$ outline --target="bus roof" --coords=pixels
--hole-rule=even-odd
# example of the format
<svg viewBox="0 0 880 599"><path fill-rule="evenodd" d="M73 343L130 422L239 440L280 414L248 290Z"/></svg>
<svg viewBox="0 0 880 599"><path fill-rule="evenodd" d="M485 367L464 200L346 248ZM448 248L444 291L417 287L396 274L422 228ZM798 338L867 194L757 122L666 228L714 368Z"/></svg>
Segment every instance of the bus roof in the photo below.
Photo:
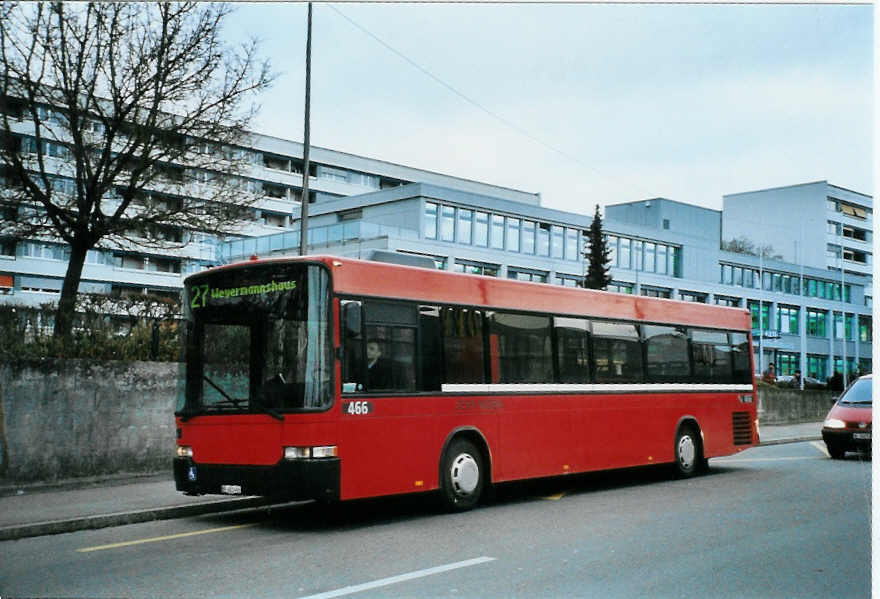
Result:
<svg viewBox="0 0 880 599"><path fill-rule="evenodd" d="M338 294L394 299L403 299L442 304L469 305L590 317L645 321L747 331L751 330L751 315L743 309L585 289L520 281L333 256L316 255L312 256L262 259L228 265L220 268L253 266L275 262L309 261L324 263L332 271L334 292Z"/></svg>

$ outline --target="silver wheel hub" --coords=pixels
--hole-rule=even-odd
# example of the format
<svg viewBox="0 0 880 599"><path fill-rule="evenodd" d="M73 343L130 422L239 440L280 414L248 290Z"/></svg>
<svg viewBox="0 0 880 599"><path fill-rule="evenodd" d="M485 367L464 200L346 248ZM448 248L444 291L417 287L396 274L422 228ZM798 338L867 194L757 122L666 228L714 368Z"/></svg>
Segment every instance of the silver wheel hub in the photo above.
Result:
<svg viewBox="0 0 880 599"><path fill-rule="evenodd" d="M459 454L452 462L450 476L453 488L456 494L460 496L465 496L474 492L478 485L480 476L478 462L469 454Z"/></svg>
<svg viewBox="0 0 880 599"><path fill-rule="evenodd" d="M693 438L689 435L684 435L679 439L678 446L678 461L682 468L689 470L695 464L696 448Z"/></svg>

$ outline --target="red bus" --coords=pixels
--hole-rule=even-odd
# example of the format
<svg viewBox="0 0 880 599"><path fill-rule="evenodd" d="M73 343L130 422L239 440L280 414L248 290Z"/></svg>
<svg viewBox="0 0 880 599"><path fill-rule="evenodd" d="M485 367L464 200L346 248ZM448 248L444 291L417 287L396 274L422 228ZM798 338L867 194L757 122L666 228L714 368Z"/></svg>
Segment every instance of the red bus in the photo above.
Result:
<svg viewBox="0 0 880 599"><path fill-rule="evenodd" d="M191 494L222 493L341 500L436 490L452 511L475 506L487 485L507 481L653 464L671 464L679 476L690 477L706 467L709 458L734 454L759 442L749 317L745 310L471 275L327 256L249 261L213 269L186 278L186 373L177 418L177 454L174 469L177 490Z"/></svg>

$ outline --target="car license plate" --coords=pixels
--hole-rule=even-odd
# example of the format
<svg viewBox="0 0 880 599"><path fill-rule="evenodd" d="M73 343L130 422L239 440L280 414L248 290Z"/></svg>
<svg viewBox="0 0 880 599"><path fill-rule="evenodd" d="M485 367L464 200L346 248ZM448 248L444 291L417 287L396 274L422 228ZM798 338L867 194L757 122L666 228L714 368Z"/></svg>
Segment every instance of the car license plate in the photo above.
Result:
<svg viewBox="0 0 880 599"><path fill-rule="evenodd" d="M857 432L852 434L854 439L863 440L870 440L871 438L871 434L870 432L866 432L862 433Z"/></svg>
<svg viewBox="0 0 880 599"><path fill-rule="evenodd" d="M240 485L221 485L220 489L222 494L236 495L240 495L242 493L242 489Z"/></svg>

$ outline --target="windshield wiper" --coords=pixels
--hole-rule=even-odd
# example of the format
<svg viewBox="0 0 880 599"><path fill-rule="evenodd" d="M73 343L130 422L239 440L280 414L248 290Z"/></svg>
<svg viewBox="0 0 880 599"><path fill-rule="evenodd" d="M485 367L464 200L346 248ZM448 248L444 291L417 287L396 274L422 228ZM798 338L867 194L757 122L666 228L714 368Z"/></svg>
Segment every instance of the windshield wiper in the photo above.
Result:
<svg viewBox="0 0 880 599"><path fill-rule="evenodd" d="M280 421L285 421L284 415L279 412L273 408L264 406L263 409L267 414Z"/></svg>
<svg viewBox="0 0 880 599"><path fill-rule="evenodd" d="M237 409L240 408L239 401L243 404L248 401L245 399L241 399L233 398L207 376L203 374L203 379L222 395L226 398L226 401L217 402L211 404L211 407L216 406L225 406L230 404Z"/></svg>

